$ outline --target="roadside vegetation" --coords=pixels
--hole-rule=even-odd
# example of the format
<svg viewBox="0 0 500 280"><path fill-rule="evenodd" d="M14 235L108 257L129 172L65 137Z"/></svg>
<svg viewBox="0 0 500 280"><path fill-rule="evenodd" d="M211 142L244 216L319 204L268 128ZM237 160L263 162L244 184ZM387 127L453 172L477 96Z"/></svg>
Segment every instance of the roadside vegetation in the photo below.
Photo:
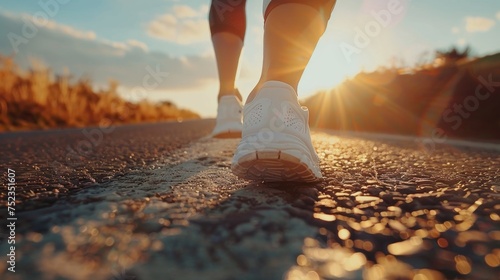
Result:
<svg viewBox="0 0 500 280"><path fill-rule="evenodd" d="M362 72L331 90L318 93L303 102L311 112L311 123L313 127L339 130L360 131L434 137L436 133L444 137L491 140L500 141L500 88L497 83L500 79L500 53L477 58L471 57L469 48L460 49L452 48L425 54L415 65L407 66L403 61L396 61L388 67L384 67L372 72Z"/></svg>
<svg viewBox="0 0 500 280"><path fill-rule="evenodd" d="M12 58L0 55L0 131L24 130L73 127L80 127L98 125L103 122L117 124L121 124L162 121L175 121L198 118L199 115L191 111L178 108L170 102L154 103L145 100L135 103L127 101L120 97L117 91L118 83L112 80L105 90L94 90L91 81L87 79L81 79L72 82L71 75L56 76L48 69L41 67L35 67L26 72L21 71Z"/></svg>

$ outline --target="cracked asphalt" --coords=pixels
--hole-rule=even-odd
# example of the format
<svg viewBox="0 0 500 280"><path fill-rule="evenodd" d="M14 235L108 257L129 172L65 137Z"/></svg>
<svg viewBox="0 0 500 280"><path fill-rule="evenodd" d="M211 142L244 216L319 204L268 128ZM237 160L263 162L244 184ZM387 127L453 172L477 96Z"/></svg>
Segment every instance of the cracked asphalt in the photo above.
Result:
<svg viewBox="0 0 500 280"><path fill-rule="evenodd" d="M206 137L214 124L213 119L180 123L167 123L116 127L110 131L87 129L0 134L1 170L9 168L16 170L16 273L7 271L8 233L2 229L0 249L0 278L5 279L417 279L499 279L500 268L500 145L472 145L449 141L428 151L414 138L379 135L313 131L313 141L320 157L324 180L314 184L266 184L241 180L231 173L229 164L238 139L217 140ZM7 217L6 174L3 170L0 217L4 225Z"/></svg>

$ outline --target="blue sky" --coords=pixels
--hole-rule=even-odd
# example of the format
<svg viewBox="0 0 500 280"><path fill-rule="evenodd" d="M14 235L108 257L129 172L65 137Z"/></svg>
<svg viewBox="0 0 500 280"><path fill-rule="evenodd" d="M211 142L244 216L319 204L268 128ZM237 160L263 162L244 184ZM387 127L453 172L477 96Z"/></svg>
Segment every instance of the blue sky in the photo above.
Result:
<svg viewBox="0 0 500 280"><path fill-rule="evenodd" d="M118 89L124 97L134 100L146 97L152 100L170 100L182 107L194 110L205 116L214 116L216 111L217 76L207 22L208 0L177 1L173 0L147 0L143 1L123 0L56 0L24 1L5 0L0 3L0 54L12 54L16 48L16 59L22 67L27 67L35 60L49 66L57 73L68 71L78 77L82 75L89 77L99 86L105 85L109 79L117 79L122 86ZM469 0L338 0L327 30L320 42L299 86L299 97L304 98L322 89L332 88L346 78L351 77L361 70L373 70L380 66L388 65L396 59L410 66L426 52L425 58L430 59L434 50L458 46L471 45L474 55L484 55L500 51L500 0L473 1ZM249 0L247 4L247 36L241 62L238 84L244 96L250 91L260 75L262 56L262 0ZM144 77L155 69L164 74L144 87ZM23 36L23 29L31 21L37 29L33 36ZM12 33L26 39L13 48ZM387 22L377 19L377 15L389 15ZM50 8L46 9L39 3L47 3ZM390 10L390 5L398 8Z"/></svg>

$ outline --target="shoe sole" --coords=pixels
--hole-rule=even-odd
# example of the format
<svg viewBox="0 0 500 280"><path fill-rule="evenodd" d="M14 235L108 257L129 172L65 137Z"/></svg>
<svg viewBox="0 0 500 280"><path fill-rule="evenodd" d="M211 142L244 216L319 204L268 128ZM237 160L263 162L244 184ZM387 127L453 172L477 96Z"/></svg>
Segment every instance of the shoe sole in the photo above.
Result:
<svg viewBox="0 0 500 280"><path fill-rule="evenodd" d="M233 173L242 178L246 179L270 182L317 182L319 179L310 168L297 157L285 151L277 150L266 150L264 151L254 151L240 157L232 166Z"/></svg>
<svg viewBox="0 0 500 280"><path fill-rule="evenodd" d="M213 138L222 139L239 138L241 138L242 132L240 131L226 131L228 132L223 132L216 134L212 136Z"/></svg>

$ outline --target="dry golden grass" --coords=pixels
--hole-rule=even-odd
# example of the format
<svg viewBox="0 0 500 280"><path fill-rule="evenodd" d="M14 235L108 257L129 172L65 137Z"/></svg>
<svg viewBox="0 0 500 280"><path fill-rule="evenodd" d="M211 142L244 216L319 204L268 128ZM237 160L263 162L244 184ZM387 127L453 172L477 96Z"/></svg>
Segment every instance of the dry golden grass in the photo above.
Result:
<svg viewBox="0 0 500 280"><path fill-rule="evenodd" d="M79 127L97 125L104 121L108 123L118 124L188 119L200 118L198 114L187 110L180 109L169 102L155 103L144 101L137 103L131 103L121 98L117 93L118 83L111 81L108 89L95 92L92 88L90 81L82 79L72 84L67 76L60 76L54 79L50 70L37 67L26 73L21 72L10 57L0 56L0 131L70 127Z"/></svg>

